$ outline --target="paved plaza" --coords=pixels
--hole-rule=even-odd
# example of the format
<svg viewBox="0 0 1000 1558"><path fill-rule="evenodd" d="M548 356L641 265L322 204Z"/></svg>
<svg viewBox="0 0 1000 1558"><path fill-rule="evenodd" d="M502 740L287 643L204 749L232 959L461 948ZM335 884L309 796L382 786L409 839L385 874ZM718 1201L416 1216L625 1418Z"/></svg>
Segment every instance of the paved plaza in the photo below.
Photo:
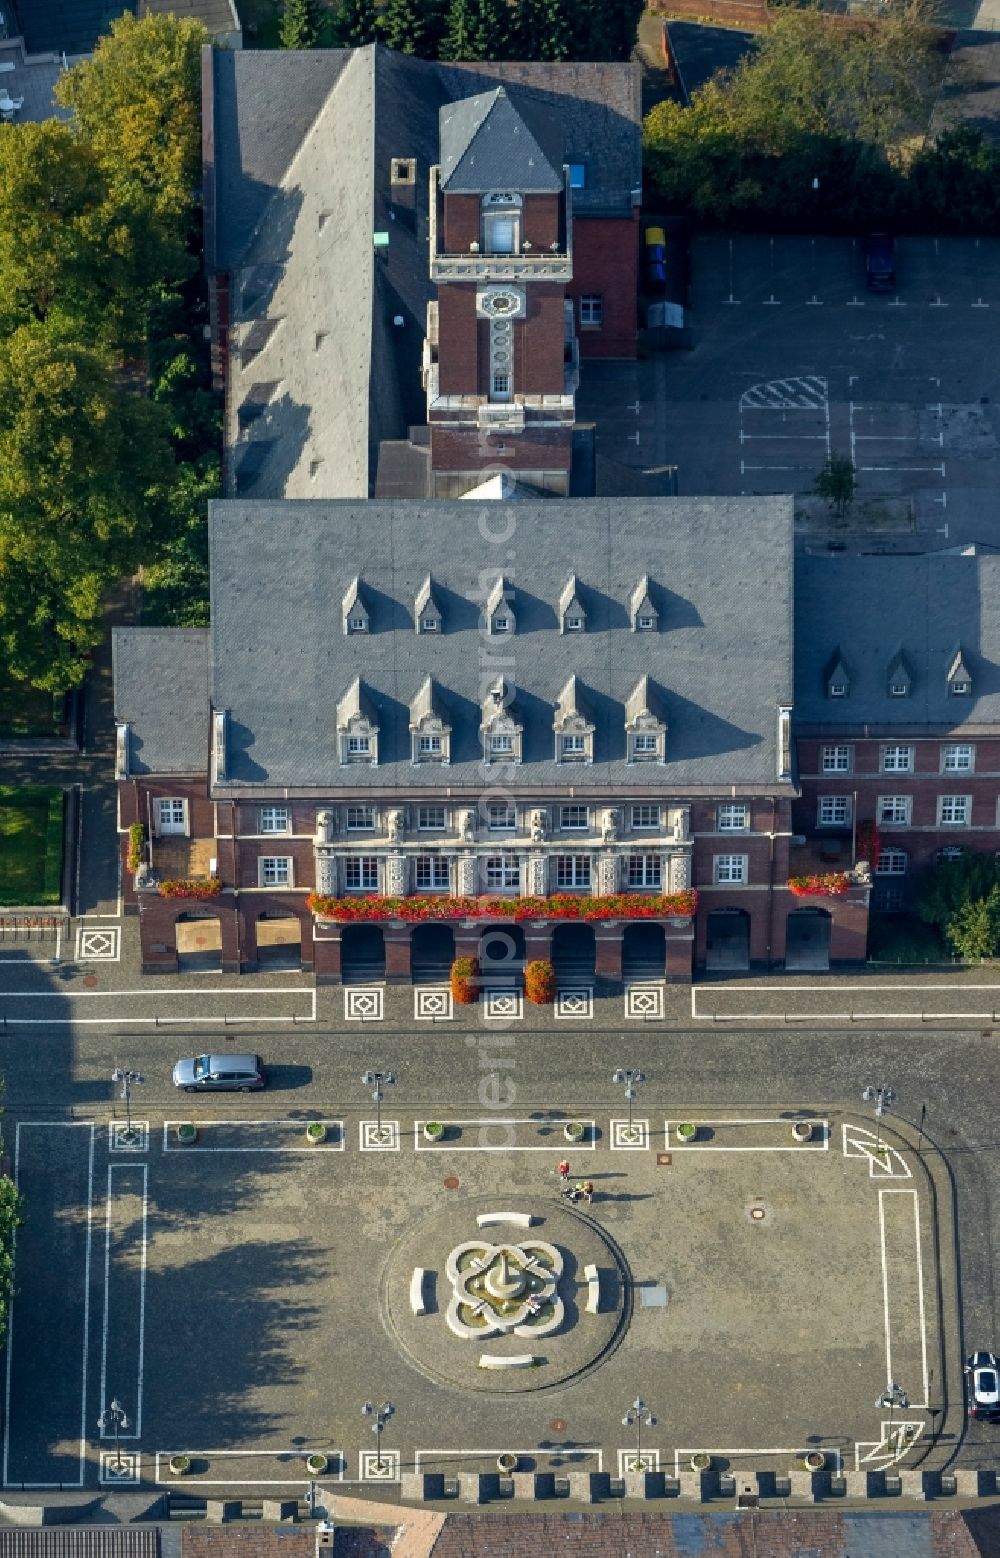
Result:
<svg viewBox="0 0 1000 1558"><path fill-rule="evenodd" d="M784 1472L809 1450L821 1450L833 1469L943 1463L954 1451L962 1410L949 1201L937 1155L893 1129L878 1152L871 1120L809 1110L809 1140L792 1138L797 1111L690 1110L696 1140L682 1141L683 1114L637 1109L631 1133L622 1109L590 1111L584 1141L566 1146L564 1110L441 1114L444 1137L428 1141L421 1115L361 1110L318 1111L328 1135L318 1147L305 1140L306 1115L255 1118L253 1099L189 1099L141 1125L134 1144L103 1122L18 1123L11 1140L26 1207L8 1367L4 1471L6 1484L89 1486L112 1477L113 1445L94 1428L101 1401L117 1395L128 1415L125 1476L168 1485L171 1453L191 1457L185 1490L302 1488L307 1453L324 1453L338 1482L397 1484L401 1471L495 1471L498 1454L515 1453L520 1470L597 1470L620 1476L636 1452L621 1417L639 1392L657 1419L644 1433L643 1460L671 1473L705 1451L722 1470ZM574 1179L593 1182L593 1204L561 1198L557 1163L567 1153ZM380 1457L361 1404L386 1399L394 1404ZM890 1419L875 1403L890 1378L904 1385L910 1406ZM196 1145L179 1144L178 1120L198 1121Z"/></svg>

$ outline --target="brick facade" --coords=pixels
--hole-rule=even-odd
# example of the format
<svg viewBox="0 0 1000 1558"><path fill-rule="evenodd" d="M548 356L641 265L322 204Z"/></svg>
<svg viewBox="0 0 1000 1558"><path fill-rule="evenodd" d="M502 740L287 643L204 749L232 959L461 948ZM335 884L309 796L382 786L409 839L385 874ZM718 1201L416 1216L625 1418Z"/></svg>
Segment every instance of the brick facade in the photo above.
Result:
<svg viewBox="0 0 1000 1558"><path fill-rule="evenodd" d="M640 228L637 210L633 220L587 218L574 220L574 250L573 279L566 291L575 303L581 358L635 358L638 330L638 273ZM599 330L580 325L580 297L595 294L602 298L603 321Z"/></svg>

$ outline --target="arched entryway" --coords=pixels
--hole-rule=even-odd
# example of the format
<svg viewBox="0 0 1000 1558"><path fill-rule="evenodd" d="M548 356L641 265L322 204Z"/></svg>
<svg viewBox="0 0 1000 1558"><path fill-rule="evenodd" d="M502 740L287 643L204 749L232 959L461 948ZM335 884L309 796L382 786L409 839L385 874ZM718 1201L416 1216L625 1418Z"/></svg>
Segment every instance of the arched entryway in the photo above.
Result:
<svg viewBox="0 0 1000 1558"><path fill-rule="evenodd" d="M624 928L622 948L622 976L624 982L640 982L644 980L659 980L664 978L666 957L665 932L662 925L646 921L628 923Z"/></svg>
<svg viewBox="0 0 1000 1558"><path fill-rule="evenodd" d="M222 956L221 922L218 914L208 911L191 910L181 913L175 921L175 943L178 971L190 973L222 970Z"/></svg>
<svg viewBox="0 0 1000 1558"><path fill-rule="evenodd" d="M785 967L788 971L829 971L832 922L830 912L816 906L807 906L789 912L786 923L786 944Z"/></svg>
<svg viewBox="0 0 1000 1558"><path fill-rule="evenodd" d="M489 925L481 931L479 947L480 972L484 980L494 979L501 983L510 981L522 973L525 959L525 938L521 924L503 922Z"/></svg>
<svg viewBox="0 0 1000 1558"><path fill-rule="evenodd" d="M414 926L411 941L411 976L413 984L438 984L447 982L455 955L455 941L453 928L449 924L425 922Z"/></svg>
<svg viewBox="0 0 1000 1558"><path fill-rule="evenodd" d="M344 926L342 933L342 949L341 976L344 984L366 985L384 980L386 964L384 932L380 924L350 924Z"/></svg>
<svg viewBox="0 0 1000 1558"><path fill-rule="evenodd" d="M707 918L706 967L707 971L728 972L746 972L750 967L750 917L746 910L734 907L726 907L712 911Z"/></svg>
<svg viewBox="0 0 1000 1558"><path fill-rule="evenodd" d="M300 917L288 909L264 912L256 919L255 930L258 966L261 970L296 969L301 968L301 951L302 933Z"/></svg>
<svg viewBox="0 0 1000 1558"><path fill-rule="evenodd" d="M552 943L552 961L558 981L565 986L593 983L595 975L595 937L593 927L589 924L578 922L559 923L553 928Z"/></svg>

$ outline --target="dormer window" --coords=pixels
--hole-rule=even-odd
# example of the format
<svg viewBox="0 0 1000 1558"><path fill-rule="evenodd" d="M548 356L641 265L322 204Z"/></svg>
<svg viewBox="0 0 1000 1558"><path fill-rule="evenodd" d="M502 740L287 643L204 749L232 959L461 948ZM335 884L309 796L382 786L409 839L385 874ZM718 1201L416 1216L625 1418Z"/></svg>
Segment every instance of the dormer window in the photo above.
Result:
<svg viewBox="0 0 1000 1558"><path fill-rule="evenodd" d="M955 680L950 685L950 691L953 696L968 696L971 692L971 682L964 680Z"/></svg>
<svg viewBox="0 0 1000 1558"><path fill-rule="evenodd" d="M637 732L633 739L633 752L636 757L655 757L657 753L657 737L655 733Z"/></svg>
<svg viewBox="0 0 1000 1558"><path fill-rule="evenodd" d="M440 633L443 629L443 619L441 609L435 597L432 578L428 574L417 593L414 605L414 618L418 633Z"/></svg>
<svg viewBox="0 0 1000 1558"><path fill-rule="evenodd" d="M593 744L595 727L581 684L576 676L572 676L562 689L556 707L553 725L555 740L555 762L560 763L591 763L593 759Z"/></svg>
<svg viewBox="0 0 1000 1558"><path fill-rule="evenodd" d="M342 603L343 624L345 634L367 633L369 629L369 613L360 579L355 576L345 593Z"/></svg>
<svg viewBox="0 0 1000 1558"><path fill-rule="evenodd" d="M352 615L348 620L348 630L352 633L362 633L367 631L368 624L366 616L361 615Z"/></svg>
<svg viewBox="0 0 1000 1558"><path fill-rule="evenodd" d="M850 686L850 675L838 647L835 651L824 672L826 696L830 698L845 698L849 696Z"/></svg>
<svg viewBox="0 0 1000 1558"><path fill-rule="evenodd" d="M506 733L499 733L490 735L489 744L489 751L494 754L512 754L514 747L513 736Z"/></svg>
<svg viewBox="0 0 1000 1558"><path fill-rule="evenodd" d="M513 588L509 580L501 576L496 580L487 597L484 610L485 622L490 635L505 635L513 633L516 628L516 620L512 605Z"/></svg>
<svg viewBox="0 0 1000 1558"><path fill-rule="evenodd" d="M498 634L507 633L510 628L510 619L506 616L499 616L493 617L492 627L492 631Z"/></svg>
<svg viewBox="0 0 1000 1558"><path fill-rule="evenodd" d="M369 735L365 734L347 736L347 750L350 758L370 758L371 752L371 740Z"/></svg>
<svg viewBox="0 0 1000 1558"><path fill-rule="evenodd" d="M442 744L440 735L423 735L418 737L418 750L421 756L431 757L440 756Z"/></svg>
<svg viewBox="0 0 1000 1558"><path fill-rule="evenodd" d="M906 681L898 680L890 682L889 689L890 696L899 698L908 696L909 686Z"/></svg>
<svg viewBox="0 0 1000 1558"><path fill-rule="evenodd" d="M847 696L848 692L848 683L839 680L829 682L828 693L831 698L843 698Z"/></svg>
<svg viewBox="0 0 1000 1558"><path fill-rule="evenodd" d="M636 632L657 632L659 615L653 596L651 582L648 575L642 577L632 592L630 598L630 614L632 630Z"/></svg>
<svg viewBox="0 0 1000 1558"><path fill-rule="evenodd" d="M585 621L583 617L578 615L567 616L564 620L564 631L569 632L582 632L585 626Z"/></svg>
<svg viewBox="0 0 1000 1558"><path fill-rule="evenodd" d="M517 763L521 761L523 726L519 718L514 696L514 689L505 677L501 676L488 690L483 702L480 732L483 742L484 761L488 763L498 758L506 758Z"/></svg>
<svg viewBox="0 0 1000 1558"><path fill-rule="evenodd" d="M648 614L642 614L637 617L636 622L636 629L639 631L651 631L655 630L656 624L656 620L655 616Z"/></svg>
<svg viewBox="0 0 1000 1558"><path fill-rule="evenodd" d="M426 677L410 706L411 763L415 764L446 764L450 762L451 721L445 703L433 679Z"/></svg>
<svg viewBox="0 0 1000 1558"><path fill-rule="evenodd" d="M645 675L636 685L626 701L626 757L628 763L666 763L667 717L665 704L661 692Z"/></svg>
<svg viewBox="0 0 1000 1558"><path fill-rule="evenodd" d="M374 706L360 679L356 678L337 705L336 720L340 761L342 765L359 764L377 765L378 760L378 724Z"/></svg>
<svg viewBox="0 0 1000 1558"><path fill-rule="evenodd" d="M440 629L440 621L439 617L427 615L420 618L420 631L423 633L437 633Z"/></svg>
<svg viewBox="0 0 1000 1558"><path fill-rule="evenodd" d="M950 696L963 697L971 695L972 687L972 678L960 646L953 656L948 668L947 677L948 691Z"/></svg>
<svg viewBox="0 0 1000 1558"><path fill-rule="evenodd" d="M560 630L564 633L586 631L586 613L576 575L572 575L561 591L559 602Z"/></svg>
<svg viewBox="0 0 1000 1558"><path fill-rule="evenodd" d="M889 696L893 698L901 698L906 697L910 694L912 687L912 675L907 662L901 650L893 656L887 668L887 683Z"/></svg>

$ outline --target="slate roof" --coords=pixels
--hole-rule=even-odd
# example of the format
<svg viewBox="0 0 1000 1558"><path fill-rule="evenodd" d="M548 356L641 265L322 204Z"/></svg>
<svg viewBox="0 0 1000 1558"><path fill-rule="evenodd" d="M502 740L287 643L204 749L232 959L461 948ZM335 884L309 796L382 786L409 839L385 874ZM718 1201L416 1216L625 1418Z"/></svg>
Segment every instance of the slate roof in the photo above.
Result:
<svg viewBox="0 0 1000 1558"><path fill-rule="evenodd" d="M1000 725L1000 557L986 553L959 555L954 550L914 556L802 557L796 566L796 682L795 713L797 729L822 726L903 728L923 724L942 730L980 725ZM948 694L947 676L960 646L972 679L972 696L958 699ZM851 680L848 697L832 699L826 695L825 678L838 655ZM900 654L913 680L907 697L891 697L888 692L889 670Z"/></svg>
<svg viewBox="0 0 1000 1558"><path fill-rule="evenodd" d="M502 85L489 92L447 104L439 111L441 188L448 193L484 193L508 188L523 194L561 192L564 184L562 130L558 118L529 98L515 102Z"/></svg>
<svg viewBox="0 0 1000 1558"><path fill-rule="evenodd" d="M197 775L206 771L209 724L209 634L207 629L151 628L114 628L112 637L115 720L130 724L129 773Z"/></svg>
<svg viewBox="0 0 1000 1558"><path fill-rule="evenodd" d="M480 705L485 683L503 673L514 686L525 733L518 785L756 786L775 789L777 706L791 700L791 499L550 500L518 505L516 531L503 547L483 539L496 529L497 508L465 502L218 502L210 506L213 707L229 711L228 779L233 788L360 789L482 787ZM626 765L624 703L644 673L654 682L668 719L667 765ZM453 718L450 767L410 764L409 705L429 674ZM553 717L558 696L576 672L596 725L593 765L565 768L554 763ZM339 766L336 730L338 705L358 676L378 716L379 765ZM483 639L477 593L496 581L498 563L512 583L516 634ZM629 627L629 592L647 571L659 592L659 632L634 634ZM557 603L570 570L588 592L587 632L560 634ZM429 568L444 620L441 634L415 636L412 610ZM371 617L368 633L343 634L341 598L356 575L361 580ZM149 664L149 700L173 699L170 644L164 643L160 675ZM158 749L164 736L152 730L145 738Z"/></svg>
<svg viewBox="0 0 1000 1558"><path fill-rule="evenodd" d="M137 0L11 0L28 54L64 52L69 56L92 53L100 37L108 32L112 21L126 12L137 14ZM183 18L192 17L202 21L212 36L227 36L238 32L239 26L230 0L138 0L138 15L150 12L171 13Z"/></svg>
<svg viewBox="0 0 1000 1558"><path fill-rule="evenodd" d="M428 263L428 176L439 157L439 111L457 99L492 93L503 83L532 135L548 142L557 130L543 127L545 108L558 128L567 161L586 163L586 188L573 192L576 215L630 214L632 192L641 186L641 129L638 66L547 64L462 65L425 61L373 46L355 51L205 50L203 134L206 262L210 271L229 272L231 329L226 404L227 492L254 497L362 497L373 491L379 447L386 440L400 440L426 416L419 371L427 301L433 296ZM391 200L391 159L415 158L417 173L412 212ZM373 254L373 231L389 233L389 250ZM240 415L248 401L256 414Z"/></svg>

